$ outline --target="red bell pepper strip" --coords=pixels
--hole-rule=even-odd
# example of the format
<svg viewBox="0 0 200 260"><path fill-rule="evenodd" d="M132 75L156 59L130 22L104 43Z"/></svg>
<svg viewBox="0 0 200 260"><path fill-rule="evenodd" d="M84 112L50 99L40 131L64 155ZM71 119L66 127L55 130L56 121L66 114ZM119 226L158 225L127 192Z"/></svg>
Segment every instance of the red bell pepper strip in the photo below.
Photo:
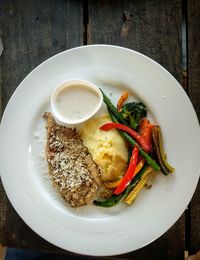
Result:
<svg viewBox="0 0 200 260"><path fill-rule="evenodd" d="M140 144L144 151L145 150L147 152L151 151L151 147L144 137L132 129L127 126L126 126L122 124L113 122L108 122L110 123L106 123L99 128L104 131L108 131L112 129L119 129L128 133Z"/></svg>
<svg viewBox="0 0 200 260"><path fill-rule="evenodd" d="M118 187L114 190L114 194L117 195L121 194L126 188L129 184L130 182L133 178L135 174L135 170L137 165L138 160L139 150L137 145L135 145L132 151L132 155L130 161L129 166L127 170Z"/></svg>
<svg viewBox="0 0 200 260"><path fill-rule="evenodd" d="M151 152L152 152L152 129L154 126L155 125L151 124L149 120L145 118L143 118L140 123L139 133L141 137L142 136L144 140L149 147Z"/></svg>

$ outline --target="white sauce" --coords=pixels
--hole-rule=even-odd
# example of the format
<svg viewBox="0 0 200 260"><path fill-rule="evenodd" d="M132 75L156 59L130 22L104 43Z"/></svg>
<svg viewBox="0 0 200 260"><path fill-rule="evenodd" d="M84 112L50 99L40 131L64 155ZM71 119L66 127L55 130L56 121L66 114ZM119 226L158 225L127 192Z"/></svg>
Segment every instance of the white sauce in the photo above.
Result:
<svg viewBox="0 0 200 260"><path fill-rule="evenodd" d="M99 97L97 93L93 90L85 86L81 86L81 84L77 85L70 86L63 89L58 95L56 99L56 103L57 111L59 112L61 116L71 121L81 120L81 119L89 117L91 114L97 107L99 103Z"/></svg>

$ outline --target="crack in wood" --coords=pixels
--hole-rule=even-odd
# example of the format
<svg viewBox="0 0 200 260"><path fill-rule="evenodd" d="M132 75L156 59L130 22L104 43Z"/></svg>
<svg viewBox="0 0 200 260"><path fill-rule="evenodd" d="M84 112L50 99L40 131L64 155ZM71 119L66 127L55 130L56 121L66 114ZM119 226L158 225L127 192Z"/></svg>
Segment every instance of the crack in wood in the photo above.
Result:
<svg viewBox="0 0 200 260"><path fill-rule="evenodd" d="M88 2L87 0L83 0L83 45L87 45L88 43Z"/></svg>

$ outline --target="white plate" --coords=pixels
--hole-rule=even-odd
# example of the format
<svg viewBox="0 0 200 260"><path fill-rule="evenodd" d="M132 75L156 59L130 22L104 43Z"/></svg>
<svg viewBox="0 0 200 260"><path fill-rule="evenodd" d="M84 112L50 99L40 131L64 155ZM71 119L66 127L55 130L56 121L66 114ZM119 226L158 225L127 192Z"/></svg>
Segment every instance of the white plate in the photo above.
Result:
<svg viewBox="0 0 200 260"><path fill-rule="evenodd" d="M63 52L47 60L31 72L18 87L9 102L3 116L0 129L0 146L1 170L3 185L12 204L24 221L40 236L59 247L77 253L91 255L113 255L125 253L138 249L155 240L170 228L178 219L184 211L192 197L198 181L200 169L199 151L200 143L200 134L198 121L191 102L177 81L164 69L158 64L140 53L120 47L104 45L93 45L73 49ZM78 78L88 80L100 87L108 94L112 93L111 97L115 102L122 91L127 89L137 98L141 99L151 110L151 116L163 129L165 147L167 151L169 161L176 169L175 174L166 177L160 173L156 177L150 190L144 190L131 207L122 204L111 209L107 209L91 206L75 210L71 209L65 204L52 187L49 179L43 178L48 176L38 154L44 149L44 143L35 136L45 130L42 119L43 112L49 109L50 96L55 86L70 78Z"/></svg>

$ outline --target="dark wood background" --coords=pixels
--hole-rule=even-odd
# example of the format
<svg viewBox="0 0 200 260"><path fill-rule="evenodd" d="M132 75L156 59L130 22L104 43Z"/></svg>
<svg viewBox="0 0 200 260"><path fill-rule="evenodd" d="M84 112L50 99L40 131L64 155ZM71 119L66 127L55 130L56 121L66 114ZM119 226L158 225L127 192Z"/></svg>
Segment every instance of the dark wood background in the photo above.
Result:
<svg viewBox="0 0 200 260"><path fill-rule="evenodd" d="M154 59L167 69L180 82L192 101L198 115L200 119L200 0L194 0L119 0L90 0L86 1L72 0L33 0L29 1L23 0L0 0L0 33L4 46L4 52L0 59L0 110L2 114L9 99L18 85L30 71L46 59L59 52L73 47L87 44L102 43L124 46L142 53ZM192 200L185 212L171 229L153 243L137 251L112 258L116 259L184 259L184 251L189 251L190 254L196 253L200 248L200 184L198 186ZM80 256L59 249L43 240L30 229L17 214L8 200L1 184L0 186L0 242L4 245L11 247L19 247L45 250L62 253L74 259L80 258Z"/></svg>

